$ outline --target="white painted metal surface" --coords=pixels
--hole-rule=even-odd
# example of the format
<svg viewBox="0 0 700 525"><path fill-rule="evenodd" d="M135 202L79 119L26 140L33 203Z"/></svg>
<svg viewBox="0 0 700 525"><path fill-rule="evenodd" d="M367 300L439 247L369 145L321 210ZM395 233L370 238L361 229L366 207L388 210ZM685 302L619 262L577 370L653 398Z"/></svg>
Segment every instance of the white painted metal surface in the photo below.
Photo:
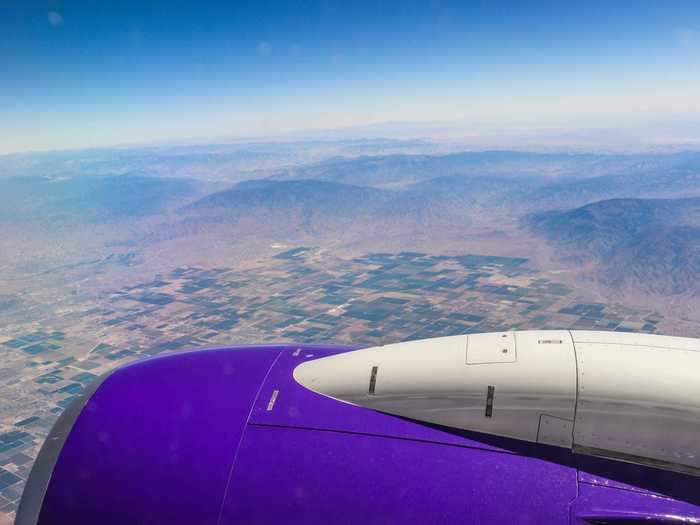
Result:
<svg viewBox="0 0 700 525"><path fill-rule="evenodd" d="M575 331L519 331L435 338L364 349L305 362L294 370L294 379L309 389L338 400L426 422L569 448L582 452L700 474L700 340L641 334Z"/></svg>
<svg viewBox="0 0 700 525"><path fill-rule="evenodd" d="M538 442L541 416L546 415L558 422L558 427L540 435L541 442L570 447L575 404L576 368L571 338L568 332L550 332L546 339L558 340L558 344L540 343L541 332L509 332L429 339L360 350L306 362L295 369L294 376L298 382L312 390L339 400L422 421ZM490 417L485 414L489 387L493 387L493 406ZM374 393L370 393L369 385L373 366L377 368Z"/></svg>
<svg viewBox="0 0 700 525"><path fill-rule="evenodd" d="M700 340L643 334L572 331L578 366L578 397L574 436L574 450L596 454L700 474Z"/></svg>

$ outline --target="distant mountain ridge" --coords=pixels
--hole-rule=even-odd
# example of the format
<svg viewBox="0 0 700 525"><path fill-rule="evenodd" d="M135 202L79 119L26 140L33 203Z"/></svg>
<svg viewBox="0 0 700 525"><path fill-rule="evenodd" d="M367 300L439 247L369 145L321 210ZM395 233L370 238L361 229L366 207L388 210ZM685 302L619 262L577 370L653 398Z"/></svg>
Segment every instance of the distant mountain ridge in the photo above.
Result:
<svg viewBox="0 0 700 525"><path fill-rule="evenodd" d="M534 207L539 208L553 207L558 208L568 208L590 202L615 198L643 198L700 196L700 160L697 164L659 170L646 168L642 170L573 180L556 181L533 190L529 196Z"/></svg>
<svg viewBox="0 0 700 525"><path fill-rule="evenodd" d="M600 185L603 177L628 177L637 174L658 174L684 171L697 174L700 166L700 153L691 152L661 155L650 154L640 155L608 155L577 153L542 153L494 150L456 153L437 155L413 155L405 154L366 156L352 158L338 157L315 163L279 171L270 177L279 180L316 179L383 188L403 187L437 177L459 175L475 176L546 177L553 185L559 177L564 179L561 189L574 180L582 180L602 177L592 185Z"/></svg>
<svg viewBox="0 0 700 525"><path fill-rule="evenodd" d="M400 190L391 190L330 181L310 179L296 180L258 180L239 183L228 189L207 196L184 208L183 212L188 214L218 217L222 220L231 220L245 216L265 216L268 220L281 216L286 220L299 214L325 221L340 219L360 221L370 219L378 221L396 218L409 218L414 220L435 219L462 221L488 207L495 210L511 204L532 182L513 177L458 176L454 175L435 178L417 183Z"/></svg>
<svg viewBox="0 0 700 525"><path fill-rule="evenodd" d="M679 199L614 199L597 202L573 210L536 213L523 220L524 226L549 242L562 260L574 263L595 263L594 277L602 282L617 288L637 289L667 295L700 295L700 198Z"/></svg>
<svg viewBox="0 0 700 525"><path fill-rule="evenodd" d="M211 194L187 206L184 210L188 212L201 212L218 214L225 217L230 217L244 213L286 213L292 210L303 210L320 214L330 214L336 216L347 216L380 213L385 205L392 200L393 195L390 191L333 182L313 180L294 180L288 181L266 180L241 182L228 189Z"/></svg>
<svg viewBox="0 0 700 525"><path fill-rule="evenodd" d="M365 156L357 158L334 158L319 163L287 170L274 176L278 179L315 179L382 188L404 188L408 185L442 176L463 175L511 175L515 173L537 175L557 169L569 159L565 156L552 156L544 154L503 151L485 151L460 153L441 155L410 155L402 154L378 156Z"/></svg>
<svg viewBox="0 0 700 525"><path fill-rule="evenodd" d="M0 193L5 197L0 222L22 226L34 224L49 232L54 225L114 223L118 231L127 220L156 216L158 221L143 221L150 230L141 236L150 242L201 235L220 235L222 239L252 238L261 245L291 239L308 243L319 237L338 246L362 246L370 238L376 247L386 241L406 244L436 240L444 246L486 246L500 251L503 238L513 241L511 249L529 250L534 236L556 248L557 258L576 272L585 270L596 280L610 286L674 294L695 292L698 288L697 231L700 226L700 153L629 155L557 154L504 151L484 151L443 154L384 154L333 158L249 175L256 178L232 184L247 176L230 164L221 180L211 181L138 175L105 175L0 177ZM211 148L176 149L189 162L207 156ZM266 158L268 148L244 148L235 158ZM294 159L294 147L287 146L285 155ZM234 154L224 147L218 160Z"/></svg>
<svg viewBox="0 0 700 525"><path fill-rule="evenodd" d="M422 203L412 203L415 207L408 207L396 192L333 182L312 180L275 181L269 180L240 182L231 188L207 196L181 209L181 215L188 224L208 229L208 225L226 224L236 228L236 232L245 234L256 233L263 236L296 235L324 235L335 237L353 235L360 239L365 231L377 233L388 227L406 228L420 220Z"/></svg>
<svg viewBox="0 0 700 525"><path fill-rule="evenodd" d="M5 221L60 222L64 221L99 222L120 220L149 215L159 212L166 203L192 194L194 189L192 182L185 180L123 175L119 176L60 178L36 177L13 177L0 179L0 192L3 196L3 205L0 209L0 220Z"/></svg>

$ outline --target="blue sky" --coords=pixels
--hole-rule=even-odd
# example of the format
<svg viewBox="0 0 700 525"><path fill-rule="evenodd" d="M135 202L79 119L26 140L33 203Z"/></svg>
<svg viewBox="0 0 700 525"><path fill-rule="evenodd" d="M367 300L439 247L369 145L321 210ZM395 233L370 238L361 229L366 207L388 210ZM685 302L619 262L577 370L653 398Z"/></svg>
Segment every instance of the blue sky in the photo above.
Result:
<svg viewBox="0 0 700 525"><path fill-rule="evenodd" d="M255 136L295 130L343 127L384 122L457 120L506 124L520 119L573 124L590 118L613 123L640 117L688 116L700 112L700 1L432 2L428 0L417 2L266 2L100 1L42 2L6 0L0 3L0 153L219 136Z"/></svg>

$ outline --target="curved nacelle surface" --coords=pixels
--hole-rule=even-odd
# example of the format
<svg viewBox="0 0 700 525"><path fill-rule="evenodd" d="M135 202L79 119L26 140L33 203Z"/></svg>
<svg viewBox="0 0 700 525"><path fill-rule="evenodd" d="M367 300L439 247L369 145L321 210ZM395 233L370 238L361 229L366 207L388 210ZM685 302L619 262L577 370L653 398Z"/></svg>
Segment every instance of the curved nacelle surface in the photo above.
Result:
<svg viewBox="0 0 700 525"><path fill-rule="evenodd" d="M629 333L586 331L512 331L446 337L400 343L354 351L303 363L294 372L295 379L308 388L336 399L425 422L573 449L577 452L599 455L700 475L700 341L693 339Z"/></svg>

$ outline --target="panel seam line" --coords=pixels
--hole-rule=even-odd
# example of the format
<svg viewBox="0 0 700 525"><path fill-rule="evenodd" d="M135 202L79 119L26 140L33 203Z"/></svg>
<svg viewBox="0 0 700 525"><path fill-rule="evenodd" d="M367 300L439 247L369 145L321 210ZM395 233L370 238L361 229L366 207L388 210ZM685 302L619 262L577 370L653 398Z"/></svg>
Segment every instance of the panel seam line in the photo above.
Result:
<svg viewBox="0 0 700 525"><path fill-rule="evenodd" d="M224 507L233 475L233 473L238 455L250 420L260 395L270 373L281 356L286 350L286 349L279 352L271 364L262 380L255 396L253 400L244 425L238 442L236 448L228 475L226 485L223 493L216 524L220 525L223 514Z"/></svg>

